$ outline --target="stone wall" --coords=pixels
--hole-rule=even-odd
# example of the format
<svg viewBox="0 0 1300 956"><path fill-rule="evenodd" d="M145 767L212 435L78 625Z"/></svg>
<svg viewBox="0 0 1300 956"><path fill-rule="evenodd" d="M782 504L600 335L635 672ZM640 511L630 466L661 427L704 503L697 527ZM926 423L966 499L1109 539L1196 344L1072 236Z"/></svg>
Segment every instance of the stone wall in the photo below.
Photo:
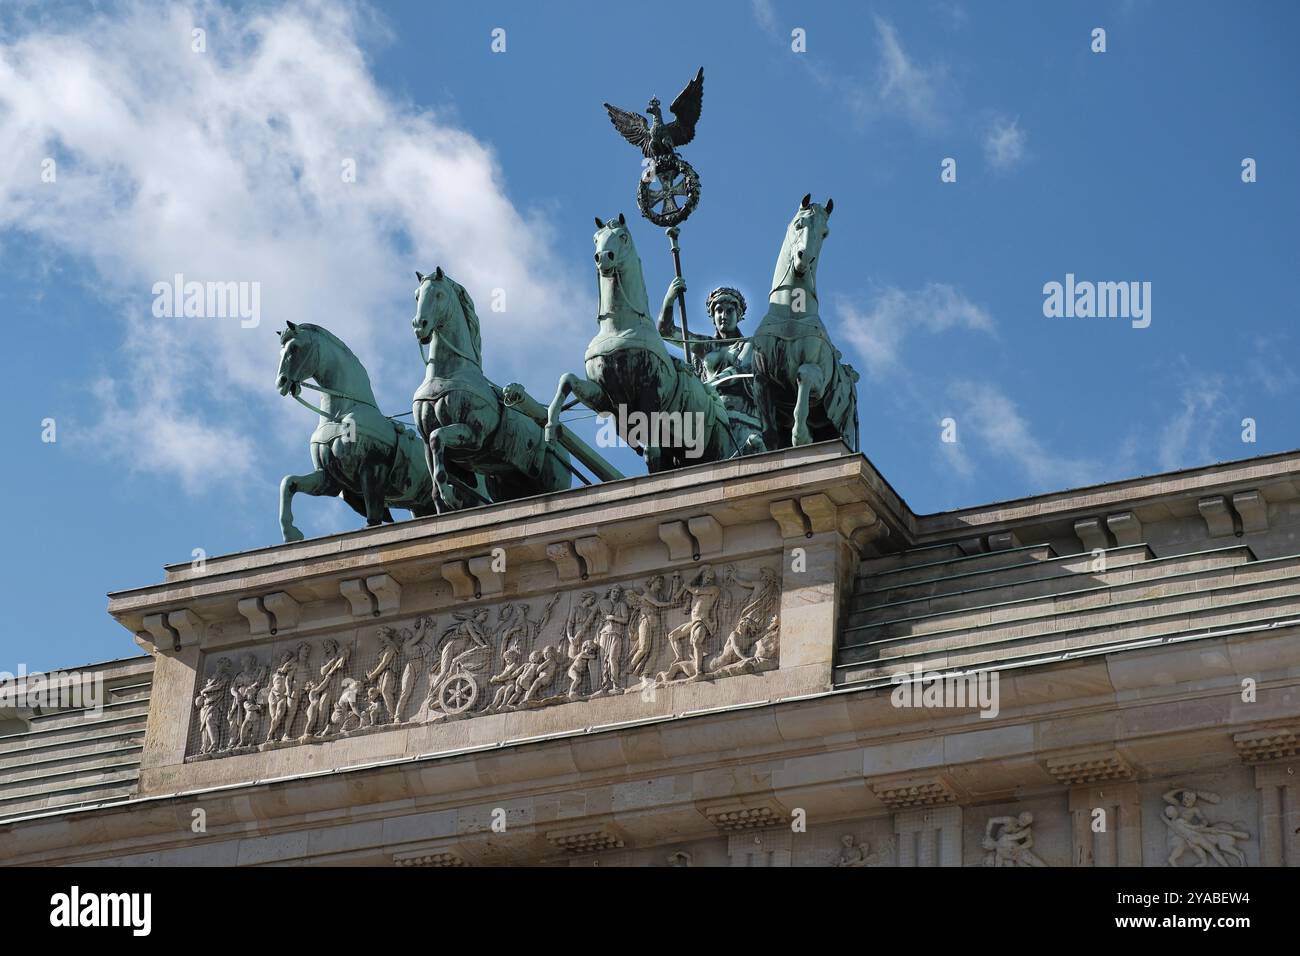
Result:
<svg viewBox="0 0 1300 956"><path fill-rule="evenodd" d="M193 864L915 866L1300 865L1300 560L1295 557L1298 456L1275 456L939 515L915 516L863 457L823 444L446 516L174 566L161 584L112 595L110 610L152 655L155 671L137 786L122 805L32 814L0 824L5 861ZM943 688L963 681L994 698L944 701ZM896 675L912 662L925 673L900 685Z"/></svg>

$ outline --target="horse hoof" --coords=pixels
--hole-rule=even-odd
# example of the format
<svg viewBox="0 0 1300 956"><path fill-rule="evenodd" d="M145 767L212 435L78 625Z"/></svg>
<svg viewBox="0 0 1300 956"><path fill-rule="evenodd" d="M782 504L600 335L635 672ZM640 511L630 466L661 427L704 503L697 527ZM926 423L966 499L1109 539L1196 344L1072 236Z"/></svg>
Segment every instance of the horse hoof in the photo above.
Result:
<svg viewBox="0 0 1300 956"><path fill-rule="evenodd" d="M293 526L282 528L282 535L285 543L289 543L304 540L304 535L300 530Z"/></svg>
<svg viewBox="0 0 1300 956"><path fill-rule="evenodd" d="M555 442L558 437L558 426L547 425L544 429L544 437L547 442Z"/></svg>

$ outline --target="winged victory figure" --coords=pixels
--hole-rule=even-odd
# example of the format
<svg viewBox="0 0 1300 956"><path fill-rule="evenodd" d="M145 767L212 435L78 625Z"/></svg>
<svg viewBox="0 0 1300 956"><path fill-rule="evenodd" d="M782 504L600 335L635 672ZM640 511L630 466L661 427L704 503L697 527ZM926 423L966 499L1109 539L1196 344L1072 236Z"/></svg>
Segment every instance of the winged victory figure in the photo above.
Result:
<svg viewBox="0 0 1300 956"><path fill-rule="evenodd" d="M607 103L603 104L614 126L628 142L641 149L645 157L655 160L675 158L676 148L690 143L695 134L695 128L701 114L703 90L703 67L669 106L675 118L672 122L664 123L658 97L651 98L645 113L652 119L648 122L641 114L624 110Z"/></svg>

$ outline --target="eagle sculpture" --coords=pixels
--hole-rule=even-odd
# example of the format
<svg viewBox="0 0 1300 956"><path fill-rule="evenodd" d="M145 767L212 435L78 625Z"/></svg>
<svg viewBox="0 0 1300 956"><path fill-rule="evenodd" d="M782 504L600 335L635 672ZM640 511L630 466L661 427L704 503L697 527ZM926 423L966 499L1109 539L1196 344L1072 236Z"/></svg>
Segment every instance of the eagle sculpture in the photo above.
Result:
<svg viewBox="0 0 1300 956"><path fill-rule="evenodd" d="M695 134L695 128L701 114L703 89L703 67L669 106L675 118L671 123L664 123L658 97L652 98L645 112L652 120L648 123L642 115L615 107L608 103L603 104L614 126L628 142L641 149L645 157L653 159L665 159L675 157L675 149L691 142Z"/></svg>

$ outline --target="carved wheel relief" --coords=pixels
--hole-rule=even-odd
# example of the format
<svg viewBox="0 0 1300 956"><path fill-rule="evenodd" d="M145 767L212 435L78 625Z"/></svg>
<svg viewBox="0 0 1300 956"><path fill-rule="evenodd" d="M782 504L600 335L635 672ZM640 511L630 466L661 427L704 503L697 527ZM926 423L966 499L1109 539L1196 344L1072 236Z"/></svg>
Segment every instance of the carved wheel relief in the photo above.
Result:
<svg viewBox="0 0 1300 956"><path fill-rule="evenodd" d="M593 589L577 589L525 600L466 606L335 636L284 642L204 657L193 707L187 760L197 760L381 731L405 723L423 723L564 704L626 693L650 694L655 686L757 673L778 667L781 578L777 558L724 566L704 565Z"/></svg>

